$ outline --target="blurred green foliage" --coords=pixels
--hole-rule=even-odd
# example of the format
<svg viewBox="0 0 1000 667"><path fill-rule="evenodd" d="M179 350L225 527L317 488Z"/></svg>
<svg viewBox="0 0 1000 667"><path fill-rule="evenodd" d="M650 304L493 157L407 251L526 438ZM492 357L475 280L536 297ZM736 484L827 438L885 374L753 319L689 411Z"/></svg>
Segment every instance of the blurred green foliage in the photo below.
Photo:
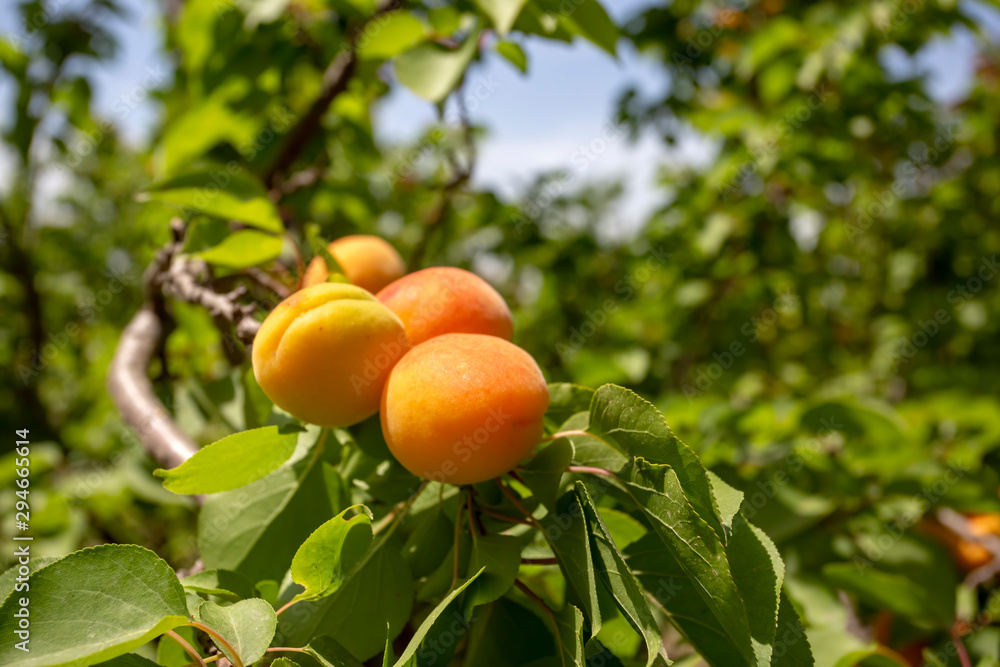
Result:
<svg viewBox="0 0 1000 667"><path fill-rule="evenodd" d="M504 2L414 2L365 24L374 7L364 0L251 3L191 0L171 11L161 28L176 68L143 85L164 109L150 148L123 143L112 119L92 113L89 71L116 53L103 20L121 9L111 0L96 0L50 13L40 1L19 5L26 38L0 39L4 81L14 90L2 139L15 164L2 193L0 392L3 429L31 427L35 448L33 497L40 552L51 556L101 541L144 543L179 567L194 560L194 509L150 478L151 463L126 435L103 384L120 330L144 300L142 274L179 212L189 221L188 251L220 250L233 230L205 215L213 205L246 207L240 220L271 234L270 200L289 232L252 259L282 280L299 272L295 244L314 254L309 241L365 231L388 237L414 265L450 264L485 269L516 312L516 341L536 357L551 381L624 384L652 400L715 473L747 494L756 522L777 542L788 568L788 595L805 619L815 651L846 656L848 621L875 628L872 640L898 650L941 649L951 640L938 620L974 617L988 592L953 598L960 572L921 528L941 506L974 513L1000 511L1000 399L997 395L1000 226L1000 54L961 2L676 1L647 11L619 30L592 0L565 15L556 0L531 0L512 14ZM669 74L669 89L659 100L631 91L620 100L617 133L655 133L668 146L695 132L714 142L708 166L662 166L659 183L667 200L633 237L616 233L607 223L622 190L616 185L579 183L568 170L539 178L518 203L466 184L478 129L445 112L444 98L468 95L463 85L491 50L532 74L520 45L540 39L586 39L613 55L619 38L628 40ZM170 302L171 329L152 371L158 392L186 432L206 443L249 425L243 406L246 367L205 311ZM890 77L881 61L887 52L915 53L959 24L973 31L979 48L973 87L954 105L934 101L920 77ZM379 146L373 138L373 105L403 84L438 106L442 120L411 145ZM346 40L357 43L352 75L287 165L288 147L344 58ZM851 574L859 559L925 593L919 604L883 592L890 582ZM997 627L980 627L970 644L979 665L996 665ZM241 245L217 261L219 281L238 280ZM212 189L235 194L232 202L202 196Z"/></svg>

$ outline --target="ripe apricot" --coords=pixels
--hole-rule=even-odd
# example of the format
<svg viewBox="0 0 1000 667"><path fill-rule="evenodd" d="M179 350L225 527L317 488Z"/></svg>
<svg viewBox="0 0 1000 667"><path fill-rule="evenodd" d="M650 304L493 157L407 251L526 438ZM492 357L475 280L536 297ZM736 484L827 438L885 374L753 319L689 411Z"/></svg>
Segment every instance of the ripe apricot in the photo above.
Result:
<svg viewBox="0 0 1000 667"><path fill-rule="evenodd" d="M302 277L302 286L303 288L327 282L329 271L325 261L322 257L316 256L310 262Z"/></svg>
<svg viewBox="0 0 1000 667"><path fill-rule="evenodd" d="M349 235L333 241L329 246L330 253L337 262L350 282L374 294L406 273L406 266L402 258L393 246L380 237L368 235Z"/></svg>
<svg viewBox="0 0 1000 667"><path fill-rule="evenodd" d="M361 421L377 412L383 386L391 368L409 348L402 323L397 316L361 287L339 283L322 283L298 291L279 304L265 319L256 336L252 350L253 369L260 387L274 403L294 416L307 422L330 427L344 427Z"/></svg>
<svg viewBox="0 0 1000 667"><path fill-rule="evenodd" d="M455 484L473 484L496 477L512 469L529 454L543 433L543 419L549 400L547 385L538 365L528 353L510 342L497 337L478 334L444 334L414 347L394 366L383 391L380 417L385 440L394 457L412 473L423 478Z"/></svg>
<svg viewBox="0 0 1000 667"><path fill-rule="evenodd" d="M489 284L474 273L453 267L431 267L402 277L379 292L376 296L403 320L410 342L416 345L441 334L454 333L485 334L511 341L513 334L512 314L502 296Z"/></svg>
<svg viewBox="0 0 1000 667"><path fill-rule="evenodd" d="M328 250L350 282L374 294L406 273L406 267L402 258L392 245L380 237L368 235L349 235L329 243ZM326 281L329 274L329 268L322 257L316 256L310 263L303 277L303 288Z"/></svg>

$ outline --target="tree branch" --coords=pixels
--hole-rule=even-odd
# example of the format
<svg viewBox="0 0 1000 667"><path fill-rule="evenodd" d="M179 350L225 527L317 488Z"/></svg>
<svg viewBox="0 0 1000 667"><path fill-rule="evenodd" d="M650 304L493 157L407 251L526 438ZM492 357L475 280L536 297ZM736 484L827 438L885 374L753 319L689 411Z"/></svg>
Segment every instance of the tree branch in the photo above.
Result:
<svg viewBox="0 0 1000 667"><path fill-rule="evenodd" d="M155 306L163 295L204 306L215 319L232 325L238 338L245 343L250 344L261 324L254 318L256 305L238 303L238 299L246 293L245 285L226 293L217 292L207 285L211 278L211 271L204 261L180 255L184 233L184 222L176 218L171 224L175 240L159 252L146 273L147 301L123 331L108 371L107 385L111 396L119 411L148 453L163 466L172 468L184 462L198 450L197 446L176 424L154 393L148 369L163 333L163 323Z"/></svg>
<svg viewBox="0 0 1000 667"><path fill-rule="evenodd" d="M357 62L356 45L367 24L388 12L397 9L403 4L401 0L391 0L379 7L370 18L357 28L348 29L349 37L346 46L333 60L324 72L320 93L306 113L289 133L277 156L263 177L265 185L269 190L273 190L305 148L320 126L325 112L336 97L346 89L356 69Z"/></svg>

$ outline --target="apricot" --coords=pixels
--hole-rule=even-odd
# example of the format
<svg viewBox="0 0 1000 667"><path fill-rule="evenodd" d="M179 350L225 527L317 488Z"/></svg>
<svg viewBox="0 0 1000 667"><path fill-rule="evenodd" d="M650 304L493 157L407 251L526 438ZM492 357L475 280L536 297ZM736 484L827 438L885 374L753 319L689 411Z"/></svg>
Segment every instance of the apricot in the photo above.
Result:
<svg viewBox="0 0 1000 667"><path fill-rule="evenodd" d="M511 341L513 334L512 314L502 296L489 284L474 273L453 267L431 267L402 277L380 291L376 296L403 320L410 342L415 345L446 333L486 334Z"/></svg>
<svg viewBox="0 0 1000 667"><path fill-rule="evenodd" d="M310 262L302 278L302 288L308 287L326 282L329 276L329 270L325 261L322 257L316 256Z"/></svg>
<svg viewBox="0 0 1000 667"><path fill-rule="evenodd" d="M392 367L409 349L401 320L367 291L357 286L340 283L322 283L298 291L280 303L261 324L252 348L252 364L257 382L265 393L275 404L301 420L323 426L344 427L361 421L377 412L384 383Z"/></svg>
<svg viewBox="0 0 1000 667"><path fill-rule="evenodd" d="M328 250L339 265L348 281L374 294L406 273L406 267L402 258L392 245L380 237L368 235L349 235L329 243ZM303 288L327 281L330 270L323 258L318 256L312 259L303 277Z"/></svg>
<svg viewBox="0 0 1000 667"><path fill-rule="evenodd" d="M385 440L394 457L410 472L423 478L455 484L471 484L497 477L511 470L531 452L543 434L543 416L548 406L549 396L546 382L535 360L526 352L512 343L495 336L459 333L442 335L413 347L393 368L383 390L380 417Z"/></svg>

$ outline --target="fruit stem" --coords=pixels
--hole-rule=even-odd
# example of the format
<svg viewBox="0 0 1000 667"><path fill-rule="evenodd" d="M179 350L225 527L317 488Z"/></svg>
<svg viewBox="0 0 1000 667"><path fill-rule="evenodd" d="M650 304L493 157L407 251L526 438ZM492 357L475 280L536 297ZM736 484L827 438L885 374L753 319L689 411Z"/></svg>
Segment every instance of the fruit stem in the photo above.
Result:
<svg viewBox="0 0 1000 667"><path fill-rule="evenodd" d="M492 510L486 507L478 506L479 511L482 513L500 520L512 523L531 525L531 522L524 519L509 516Z"/></svg>
<svg viewBox="0 0 1000 667"><path fill-rule="evenodd" d="M181 648L191 656L199 667L207 667L205 660L201 656L190 644L174 631L170 630L164 634L181 646Z"/></svg>
<svg viewBox="0 0 1000 667"><path fill-rule="evenodd" d="M377 523L373 527L373 535L379 533L392 523L402 520L408 512L410 508L415 501L422 493L430 482L424 481L412 495L407 499L395 505L391 511Z"/></svg>
<svg viewBox="0 0 1000 667"><path fill-rule="evenodd" d="M972 667L971 660L963 641L958 631L957 624L953 624L950 630L952 639L955 645L958 656L962 667Z"/></svg>
<svg viewBox="0 0 1000 667"><path fill-rule="evenodd" d="M460 561L460 533L463 505L460 501L457 506L455 523L454 546L454 558L453 573L452 588L454 588L459 577Z"/></svg>
<svg viewBox="0 0 1000 667"><path fill-rule="evenodd" d="M244 667L240 657L233 647L221 634L202 623L192 621L187 624L204 632L223 645L229 652L235 662L235 667Z"/></svg>
<svg viewBox="0 0 1000 667"><path fill-rule="evenodd" d="M566 466L568 467L564 470L569 473L577 473L592 474L610 477L615 477L614 473L603 468L588 466Z"/></svg>
<svg viewBox="0 0 1000 667"><path fill-rule="evenodd" d="M509 488L497 477L496 481L502 491L515 506L525 517L529 524L541 530L541 527L533 516L520 502Z"/></svg>

